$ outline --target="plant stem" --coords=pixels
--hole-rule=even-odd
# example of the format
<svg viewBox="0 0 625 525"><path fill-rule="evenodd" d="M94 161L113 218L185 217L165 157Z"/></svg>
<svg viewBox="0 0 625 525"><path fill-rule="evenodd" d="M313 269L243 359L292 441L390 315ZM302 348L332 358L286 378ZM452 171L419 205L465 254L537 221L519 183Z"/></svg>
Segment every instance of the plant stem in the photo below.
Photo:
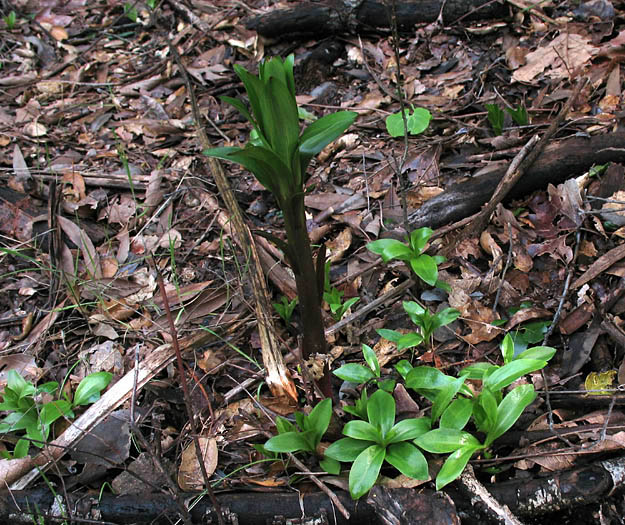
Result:
<svg viewBox="0 0 625 525"><path fill-rule="evenodd" d="M289 249L289 257L295 276L302 321L303 339L303 358L307 359L311 354L323 354L327 353L327 348L321 311L320 296L310 242L306 226L304 202L304 194L296 195L282 206Z"/></svg>

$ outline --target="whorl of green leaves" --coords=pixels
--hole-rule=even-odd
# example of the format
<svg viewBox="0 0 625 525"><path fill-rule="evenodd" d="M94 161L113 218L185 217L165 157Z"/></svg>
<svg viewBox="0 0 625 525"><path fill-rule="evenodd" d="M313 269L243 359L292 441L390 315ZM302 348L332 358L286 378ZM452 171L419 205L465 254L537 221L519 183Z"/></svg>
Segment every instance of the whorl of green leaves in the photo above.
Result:
<svg viewBox="0 0 625 525"><path fill-rule="evenodd" d="M299 120L293 73L294 56L290 55L283 61L277 56L260 64L258 76L251 74L241 66L235 65L235 71L243 83L249 99L249 109L241 100L223 96L222 100L234 106L251 124L258 137L254 144L248 143L245 148L233 147L216 148L204 151L206 155L238 163L253 173L262 185L275 195L281 208L294 195L302 192L306 178L306 169L312 157L337 138L351 125L357 116L356 112L342 111L327 115L311 124L300 134Z"/></svg>

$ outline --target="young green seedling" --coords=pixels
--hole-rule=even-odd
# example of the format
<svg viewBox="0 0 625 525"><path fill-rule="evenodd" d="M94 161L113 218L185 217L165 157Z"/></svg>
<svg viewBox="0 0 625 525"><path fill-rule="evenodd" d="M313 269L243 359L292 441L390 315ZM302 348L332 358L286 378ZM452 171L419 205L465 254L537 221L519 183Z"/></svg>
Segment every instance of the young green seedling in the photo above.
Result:
<svg viewBox="0 0 625 525"><path fill-rule="evenodd" d="M367 366L356 363L350 363L343 365L332 373L343 380L360 385L364 385L371 381L376 382L379 387L388 392L392 392L395 386L395 381L390 379L381 380L381 369L375 351L368 345L362 343L362 351ZM344 407L345 411L363 418L366 410L367 394L365 389L363 389L361 399L356 402L356 407Z"/></svg>
<svg viewBox="0 0 625 525"><path fill-rule="evenodd" d="M449 324L456 320L460 314L458 310L451 308L446 308L434 314L430 314L428 310L424 308L417 303L412 301L404 301L403 304L404 309L408 314L411 320L419 329L420 333L413 333L403 334L397 331L388 329L378 329L377 333L386 339L396 343L399 350L415 347L424 342L428 347L432 346L434 332L440 328Z"/></svg>
<svg viewBox="0 0 625 525"><path fill-rule="evenodd" d="M234 106L252 125L257 138L245 147L223 147L203 151L207 155L240 164L254 174L258 181L275 196L278 205L283 213L287 242L273 239L284 252L292 266L295 276L303 322L303 353L305 358L314 353L323 353L327 351L321 312L322 292L314 263L307 229L304 203L305 185L308 179L307 167L313 157L342 134L354 121L357 116L355 112L342 111L327 115L309 125L304 131L300 133L299 115L295 95L295 84L293 74L294 56L290 55L283 61L277 56L260 64L258 76L252 75L241 66L235 65L235 71L243 83L249 99L250 110L241 100L222 96L222 100Z"/></svg>
<svg viewBox="0 0 625 525"><path fill-rule="evenodd" d="M277 312L287 325L289 324L295 307L298 301L297 297L290 301L288 299L286 296L281 296L281 303L272 303Z"/></svg>
<svg viewBox="0 0 625 525"><path fill-rule="evenodd" d="M290 422L284 418L278 416L275 421L278 434L270 439L264 444L264 448L269 451L278 453L303 451L315 454L321 438L328 428L332 414L332 408L331 399L326 399L321 402L307 415L300 412L295 412L296 424Z"/></svg>
<svg viewBox="0 0 625 525"><path fill-rule="evenodd" d="M428 475L427 461L423 455L410 441L426 433L431 426L428 418L406 419L395 424L395 401L392 395L382 390L378 390L367 401L367 421L361 420L350 421L344 427L342 432L346 437L335 442L326 449L325 456L341 462L353 463L349 475L349 490L353 499L358 499L370 490L376 482L384 460L403 474L416 479L427 479Z"/></svg>
<svg viewBox="0 0 625 525"><path fill-rule="evenodd" d="M62 398L43 403L39 400L45 395L52 396L58 391L59 386L57 382L48 382L37 387L23 378L16 370L10 370L7 375L7 384L2 394L3 400L0 404L0 410L11 412L0 422L0 433L17 432L24 431L26 437L18 440L12 455L6 452L1 452L2 457L22 458L27 455L30 443L41 449L47 442L52 424L61 417L74 418L73 408L92 403L99 399L101 391L105 389L113 375L107 372L99 372L88 375L79 383L72 401L65 393Z"/></svg>
<svg viewBox="0 0 625 525"><path fill-rule="evenodd" d="M444 256L430 256L424 253L425 248L433 232L430 228L420 228L413 231L409 236L405 244L395 239L379 239L366 245L368 250L381 256L385 264L394 259L405 261L416 275L425 282L431 286L437 286L450 292L449 286L445 283L438 280L438 265L445 261Z"/></svg>
<svg viewBox="0 0 625 525"><path fill-rule="evenodd" d="M429 126L432 116L430 112L424 108L416 108L411 104L412 113L408 110L404 110L406 117L407 131L412 135L417 135L423 133ZM390 115L385 120L388 133L393 137L397 137L404 136L404 125L401 111Z"/></svg>

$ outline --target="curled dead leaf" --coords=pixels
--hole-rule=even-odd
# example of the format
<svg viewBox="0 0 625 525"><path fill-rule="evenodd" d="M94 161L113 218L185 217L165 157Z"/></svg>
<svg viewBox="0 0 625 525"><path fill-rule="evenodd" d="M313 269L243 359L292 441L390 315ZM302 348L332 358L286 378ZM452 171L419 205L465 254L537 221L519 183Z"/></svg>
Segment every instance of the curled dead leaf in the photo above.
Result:
<svg viewBox="0 0 625 525"><path fill-rule="evenodd" d="M205 487L200 464L197 457L195 443L191 442L182 452L181 463L178 472L178 485L184 491L190 491L201 490ZM208 476L212 475L217 465L218 453L217 443L215 438L198 437L198 440L203 459L205 469Z"/></svg>

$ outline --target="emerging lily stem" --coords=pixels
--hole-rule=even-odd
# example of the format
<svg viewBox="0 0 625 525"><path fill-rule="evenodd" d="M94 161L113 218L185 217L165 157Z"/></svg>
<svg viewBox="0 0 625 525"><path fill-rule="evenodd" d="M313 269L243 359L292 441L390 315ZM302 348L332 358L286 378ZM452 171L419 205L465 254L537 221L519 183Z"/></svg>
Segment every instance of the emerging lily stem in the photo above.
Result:
<svg viewBox="0 0 625 525"><path fill-rule="evenodd" d="M293 197L283 208L289 251L289 256L295 276L298 293L303 332L303 358L307 359L313 354L325 354L327 350L323 321L321 312L320 295L312 251L306 225L304 202L304 195L300 194Z"/></svg>

